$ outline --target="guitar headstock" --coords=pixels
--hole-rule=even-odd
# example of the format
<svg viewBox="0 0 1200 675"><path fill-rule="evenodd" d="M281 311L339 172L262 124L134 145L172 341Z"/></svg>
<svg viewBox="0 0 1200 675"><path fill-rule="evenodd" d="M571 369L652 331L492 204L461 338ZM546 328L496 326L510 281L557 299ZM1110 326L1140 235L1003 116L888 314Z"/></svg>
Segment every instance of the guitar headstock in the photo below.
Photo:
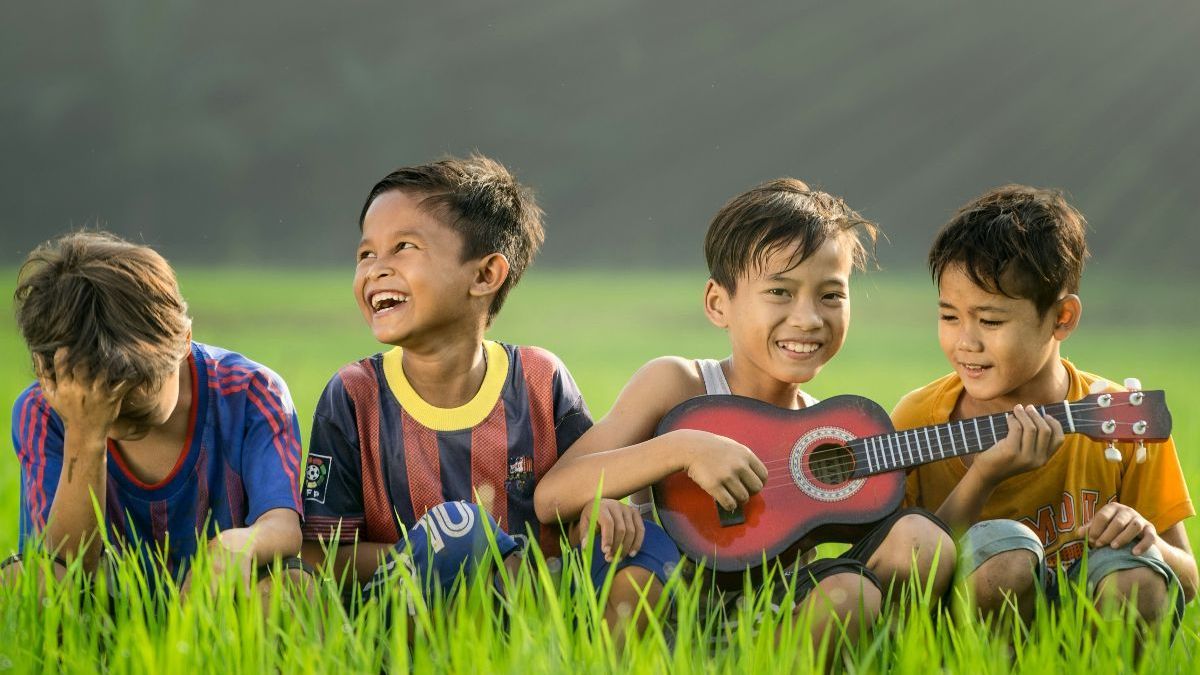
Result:
<svg viewBox="0 0 1200 675"><path fill-rule="evenodd" d="M1138 442L1137 458L1140 463L1145 457L1144 442L1164 442L1171 435L1172 419L1165 402L1165 392L1160 390L1142 391L1138 380L1131 378L1126 381L1127 391L1106 391L1093 393L1082 399L1068 404L1067 411L1075 431L1098 441L1109 441L1109 448L1105 456L1114 461L1121 457L1111 443L1118 442Z"/></svg>

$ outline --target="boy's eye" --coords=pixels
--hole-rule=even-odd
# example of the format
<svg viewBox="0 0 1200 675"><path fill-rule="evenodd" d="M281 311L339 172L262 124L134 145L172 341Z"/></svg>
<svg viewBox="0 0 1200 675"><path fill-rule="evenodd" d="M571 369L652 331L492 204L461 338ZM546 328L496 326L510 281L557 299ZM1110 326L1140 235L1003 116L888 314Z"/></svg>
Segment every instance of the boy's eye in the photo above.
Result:
<svg viewBox="0 0 1200 675"><path fill-rule="evenodd" d="M823 300L833 302L839 302L846 299L846 294L841 292L830 292L823 295L822 298Z"/></svg>
<svg viewBox="0 0 1200 675"><path fill-rule="evenodd" d="M358 252L357 259L361 261L374 256L373 252L367 250L363 250Z"/></svg>
<svg viewBox="0 0 1200 675"><path fill-rule="evenodd" d="M402 241L397 244L394 250L399 251L411 248L415 248L415 245L411 242L406 241Z"/></svg>
<svg viewBox="0 0 1200 675"><path fill-rule="evenodd" d="M981 325L987 326L989 327L993 327L1001 325L1004 321L995 320L981 319L980 321Z"/></svg>
<svg viewBox="0 0 1200 675"><path fill-rule="evenodd" d="M947 314L941 314L939 318L942 321L947 322L956 320L957 318L956 316Z"/></svg>
<svg viewBox="0 0 1200 675"><path fill-rule="evenodd" d="M790 294L788 290L784 288L771 288L766 291L767 294L779 297L786 297Z"/></svg>

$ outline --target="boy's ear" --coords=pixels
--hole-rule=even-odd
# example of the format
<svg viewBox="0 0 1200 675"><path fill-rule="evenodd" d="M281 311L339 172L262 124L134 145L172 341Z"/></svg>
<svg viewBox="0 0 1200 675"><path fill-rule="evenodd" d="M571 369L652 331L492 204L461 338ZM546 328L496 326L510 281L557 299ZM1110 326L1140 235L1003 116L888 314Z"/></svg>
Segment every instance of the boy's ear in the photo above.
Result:
<svg viewBox="0 0 1200 675"><path fill-rule="evenodd" d="M728 328L729 323L728 316L729 295L728 291L714 280L710 278L706 283L704 298L704 307L706 315L711 323L718 328Z"/></svg>
<svg viewBox="0 0 1200 675"><path fill-rule="evenodd" d="M1068 294L1056 303L1053 331L1054 338L1063 342L1074 330L1078 325L1082 312L1082 305L1079 296L1075 294Z"/></svg>
<svg viewBox="0 0 1200 675"><path fill-rule="evenodd" d="M470 294L477 297L493 294L498 291L509 275L510 268L509 261L502 253L492 253L480 259L475 270L475 277L470 288Z"/></svg>

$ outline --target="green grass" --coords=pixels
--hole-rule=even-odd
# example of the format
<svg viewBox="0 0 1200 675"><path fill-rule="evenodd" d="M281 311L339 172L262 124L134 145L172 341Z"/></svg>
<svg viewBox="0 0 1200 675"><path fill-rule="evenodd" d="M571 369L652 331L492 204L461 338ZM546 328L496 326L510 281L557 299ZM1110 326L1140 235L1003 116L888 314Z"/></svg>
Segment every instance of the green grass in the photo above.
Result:
<svg viewBox="0 0 1200 675"><path fill-rule="evenodd" d="M705 645L717 629L699 610L696 587L678 588L679 626L671 649L656 620L646 635L616 650L601 623L595 597L571 589L579 567L568 560L562 580L540 565L516 580L504 613L477 583L448 608L418 609L413 619L399 606L390 630L383 627L378 605L351 617L344 614L327 584L308 602L281 592L273 594L265 619L255 600L237 595L227 581L216 596L181 600L170 593L153 599L133 589L113 611L92 606L77 577L49 587L41 599L31 574L16 588L0 590L0 621L7 639L0 645L0 670L35 671L144 671L201 672L443 670L630 672L771 672L818 667L827 656L799 637L806 617L772 617L758 636L742 628L728 636L730 646L713 651ZM699 308L703 276L598 270L582 272L533 272L514 293L490 335L506 341L545 346L563 358L578 381L596 417L604 414L634 369L661 354L721 357L729 350L723 334L706 323ZM997 632L972 619L929 614L927 601L914 598L849 654L856 669L869 672L927 672L941 668L954 672L1154 672L1192 669L1200 615L1192 605L1173 644L1152 635L1140 666L1134 662L1130 624L1123 620L1103 620L1086 601L1040 612L1027 633ZM196 339L241 351L277 370L289 383L305 432L320 388L340 365L378 350L351 301L349 273L318 271L301 273L184 269L180 281L194 313ZM1148 387L1167 389L1183 466L1192 488L1198 487L1200 429L1193 414L1200 397L1192 385L1200 374L1200 320L1186 309L1196 289L1122 283L1099 276L1085 288L1084 326L1067 344L1065 354L1085 369L1119 379L1134 374ZM921 275L880 272L859 278L854 289L854 319L845 349L807 390L818 397L857 392L890 407L904 393L946 372L935 341L933 291ZM28 360L10 319L0 325L0 390L9 404L30 379ZM0 452L0 552L16 549L19 478L15 454ZM6 316L13 273L0 288ZM118 583L134 584L133 573L122 567ZM779 625L786 636L775 646L770 636ZM1193 519L1186 524L1193 540L1200 533Z"/></svg>

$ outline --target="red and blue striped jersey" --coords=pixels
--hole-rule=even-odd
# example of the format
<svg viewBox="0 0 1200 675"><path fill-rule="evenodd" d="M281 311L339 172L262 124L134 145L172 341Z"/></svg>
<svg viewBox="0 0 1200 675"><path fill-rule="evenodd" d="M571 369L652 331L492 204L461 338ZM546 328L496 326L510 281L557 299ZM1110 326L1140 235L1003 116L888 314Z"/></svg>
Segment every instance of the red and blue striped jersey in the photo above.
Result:
<svg viewBox="0 0 1200 675"><path fill-rule="evenodd" d="M273 371L234 352L193 342L191 352L192 396L188 432L176 464L168 476L154 485L141 481L127 469L116 446L109 440L105 519L110 540L120 546L139 541L144 562L158 560L156 552L169 540L164 558L170 574L180 576L199 546L221 530L247 526L269 509L288 508L301 512L298 478L301 453L298 420L285 382ZM21 465L20 546L45 527L63 465L64 428L61 420L44 397L37 382L20 394L13 408L13 443Z"/></svg>
<svg viewBox="0 0 1200 675"><path fill-rule="evenodd" d="M507 533L524 534L529 530L548 555L558 554L558 528L540 526L533 507L534 484L593 423L576 383L560 360L545 349L484 342L488 362L483 385L471 402L454 409L436 408L423 401L409 385L402 368L400 347L345 366L332 378L322 395L315 414L303 486L305 514L304 537L309 540L363 541L393 543L431 507L452 500L479 501Z"/></svg>

